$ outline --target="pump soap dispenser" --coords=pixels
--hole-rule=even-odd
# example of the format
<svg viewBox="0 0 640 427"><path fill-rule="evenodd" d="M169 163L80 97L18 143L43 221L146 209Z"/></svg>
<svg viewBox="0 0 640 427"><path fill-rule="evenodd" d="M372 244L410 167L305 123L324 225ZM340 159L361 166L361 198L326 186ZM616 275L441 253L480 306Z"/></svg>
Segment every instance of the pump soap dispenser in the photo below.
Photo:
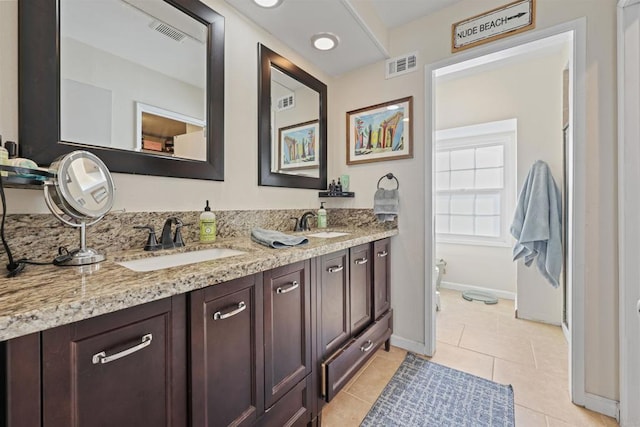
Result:
<svg viewBox="0 0 640 427"><path fill-rule="evenodd" d="M200 242L205 243L214 242L216 239L217 230L216 217L209 206L209 200L206 201L206 206L200 216Z"/></svg>
<svg viewBox="0 0 640 427"><path fill-rule="evenodd" d="M318 211L317 214L317 224L318 228L326 228L327 226L327 212L324 207L325 202L321 202L321 206Z"/></svg>

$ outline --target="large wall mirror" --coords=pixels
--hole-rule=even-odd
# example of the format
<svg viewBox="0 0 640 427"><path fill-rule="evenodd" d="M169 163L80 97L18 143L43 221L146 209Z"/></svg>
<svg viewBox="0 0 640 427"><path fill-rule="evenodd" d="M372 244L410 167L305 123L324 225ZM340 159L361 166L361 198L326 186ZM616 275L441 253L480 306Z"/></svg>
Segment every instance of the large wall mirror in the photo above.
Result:
<svg viewBox="0 0 640 427"><path fill-rule="evenodd" d="M327 157L326 118L327 90L326 85L292 63L263 45L259 45L260 66L259 87L259 185L299 188L325 189L327 184L326 161Z"/></svg>
<svg viewBox="0 0 640 427"><path fill-rule="evenodd" d="M198 0L31 0L19 2L19 126L21 155L32 159L40 165L47 165L60 155L79 149L91 151L102 159L111 171L129 173L215 180L224 180L224 18Z"/></svg>

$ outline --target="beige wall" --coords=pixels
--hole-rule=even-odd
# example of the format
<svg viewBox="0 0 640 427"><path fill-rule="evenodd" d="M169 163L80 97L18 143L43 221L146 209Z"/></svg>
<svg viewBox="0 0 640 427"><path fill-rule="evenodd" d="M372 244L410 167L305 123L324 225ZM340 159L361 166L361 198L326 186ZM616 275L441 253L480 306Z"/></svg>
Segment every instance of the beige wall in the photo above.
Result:
<svg viewBox="0 0 640 427"><path fill-rule="evenodd" d="M221 210L240 209L315 208L319 206L317 191L300 189L289 189L257 186L257 119L258 41L293 62L328 85L329 97L332 91L332 79L302 59L293 51L239 14L222 0L203 0L226 18L225 57L225 182L114 174L117 190L114 208L135 211L199 210L203 208L205 199L210 199L212 208ZM18 122L17 11L17 0L0 0L0 97L0 133L4 140L18 140ZM35 212L48 213L40 191L7 189L9 211L13 213Z"/></svg>
<svg viewBox="0 0 640 427"><path fill-rule="evenodd" d="M558 186L563 189L562 94L562 72L568 60L566 50L561 46L556 46L545 52L536 52L526 59L512 59L501 65L491 64L475 71L462 71L462 77L447 77L439 79L436 89L436 130L476 124L513 118L517 119L517 134L515 191L517 195L531 166L536 160L543 160L549 164ZM513 292L517 292L517 303L518 317L560 325L562 310L562 293L560 288L554 288L540 275L535 266L526 267L522 261L512 262L512 247L501 248L481 246L443 244L437 243L435 256L447 259L447 281ZM511 223L511 216L505 219Z"/></svg>
<svg viewBox="0 0 640 427"><path fill-rule="evenodd" d="M263 42L329 85L329 178L348 172L351 176L351 190L357 192L357 198L349 200L331 200L327 207L371 207L377 179L390 170L397 175L401 185L399 236L393 239L393 305L396 310L394 323L396 335L420 343L424 338L424 222L425 166L424 83L423 65L450 58L450 24L504 4L503 0L467 0L392 31L388 38L392 56L417 50L419 54L419 71L385 82L383 63L375 64L334 79L324 75L267 34L238 15L222 0L204 0L226 18L225 183L116 174L117 195L115 209L125 208L130 211L202 209L203 199L211 199L214 209L273 208L315 208L318 203L316 191L257 187L257 41ZM615 2L611 0L537 0L537 28L544 28L585 16L588 22L587 71L587 137L585 141L587 157L585 185L588 191L585 209L588 224L586 247L586 390L616 400L618 396L618 359L616 241L615 46ZM345 111L409 95L414 96L414 158L410 160L383 162L346 167L345 158ZM5 139L18 139L17 108L17 0L1 0L0 8L0 131ZM10 212L47 212L40 191L8 190L7 194Z"/></svg>
<svg viewBox="0 0 640 427"><path fill-rule="evenodd" d="M504 4L501 0L463 0L455 5L391 31L389 39L391 57L418 50L418 71L385 81L383 63L375 64L344 75L334 83L330 100L330 141L345 141L344 113L350 110L409 95L414 96L414 156L412 160L384 162L346 167L344 148L338 147L329 153L329 176L347 172L351 176L352 188L357 194L357 199L341 204L360 207L371 206L376 180L389 170L397 175L401 184L400 216L399 221L400 235L392 241L393 256L392 277L393 283L394 329L397 336L419 342L424 342L424 252L425 181L430 188L430 165L425 164L424 65L450 58L450 27L452 23ZM616 217L616 86L615 63L616 42L615 0L538 0L536 27L541 29L583 17L587 19L586 85L587 93L587 139L575 143L583 144L586 152L586 206L578 207L586 214L586 302L586 391L611 399L618 399L618 365Z"/></svg>

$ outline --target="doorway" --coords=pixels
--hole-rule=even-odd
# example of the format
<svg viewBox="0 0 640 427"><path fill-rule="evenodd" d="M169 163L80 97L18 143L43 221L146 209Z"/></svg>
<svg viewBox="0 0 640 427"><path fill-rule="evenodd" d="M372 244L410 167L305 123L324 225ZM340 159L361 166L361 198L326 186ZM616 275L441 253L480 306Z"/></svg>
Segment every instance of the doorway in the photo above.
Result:
<svg viewBox="0 0 640 427"><path fill-rule="evenodd" d="M569 341L569 389L573 403L584 405L584 309L582 305L584 289L584 276L583 265L584 254L579 244L584 234L584 214L572 208L584 200L585 189L583 188L584 154L581 147L572 141L583 139L585 130L584 113L584 89L577 84L585 73L584 54L585 23L579 20L548 29L540 30L508 39L449 59L426 67L426 126L433 131L427 137L426 163L432 165L432 171L437 169L436 129L438 131L437 95L438 79L458 73L470 73L475 67L495 68L500 62L514 60L525 53L535 56L548 51L558 44L568 46L567 56L569 64L569 126L566 133L567 138L566 151L562 149L562 119L558 118L558 125L560 159L552 169L560 185L566 180L565 208L567 221L564 226L567 231L565 250L567 254L565 269L567 323L562 321L563 303L562 298L563 292L548 286L549 290L558 292L559 306L553 309L558 317L548 323L563 323ZM434 177L428 172L425 178L427 191L425 212L427 217L425 254L427 258L425 276L428 285L425 300L426 308L425 339L427 354L432 355L436 352L436 291L432 273L437 255L435 248L436 234L437 195ZM516 183L512 191L517 192L529 169L518 164ZM536 320L548 320L540 317L539 312L528 318ZM539 274L533 268L521 274ZM523 129L518 136L524 138L524 127L519 125L517 129ZM469 97L473 97L473 86L467 89ZM563 67L559 68L559 78L561 82ZM502 120L514 118L502 116ZM561 89L557 97L561 99ZM458 122L458 127L466 125ZM496 118L484 122L496 121ZM511 222L511 216L505 220ZM528 158L523 164L532 160ZM525 79L521 84L527 84Z"/></svg>

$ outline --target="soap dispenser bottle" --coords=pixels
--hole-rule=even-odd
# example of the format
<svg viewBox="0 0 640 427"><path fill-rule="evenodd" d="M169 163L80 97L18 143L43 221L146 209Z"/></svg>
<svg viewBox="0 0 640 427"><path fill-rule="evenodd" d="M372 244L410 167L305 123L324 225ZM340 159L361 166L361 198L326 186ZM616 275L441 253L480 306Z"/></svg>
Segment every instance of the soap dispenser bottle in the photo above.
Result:
<svg viewBox="0 0 640 427"><path fill-rule="evenodd" d="M205 243L214 242L216 239L217 228L215 212L214 214L209 206L209 202L207 199L206 205L203 211L200 216L200 242Z"/></svg>
<svg viewBox="0 0 640 427"><path fill-rule="evenodd" d="M318 210L317 215L317 224L318 228L326 228L327 226L327 212L324 207L325 202L321 202L321 206Z"/></svg>

